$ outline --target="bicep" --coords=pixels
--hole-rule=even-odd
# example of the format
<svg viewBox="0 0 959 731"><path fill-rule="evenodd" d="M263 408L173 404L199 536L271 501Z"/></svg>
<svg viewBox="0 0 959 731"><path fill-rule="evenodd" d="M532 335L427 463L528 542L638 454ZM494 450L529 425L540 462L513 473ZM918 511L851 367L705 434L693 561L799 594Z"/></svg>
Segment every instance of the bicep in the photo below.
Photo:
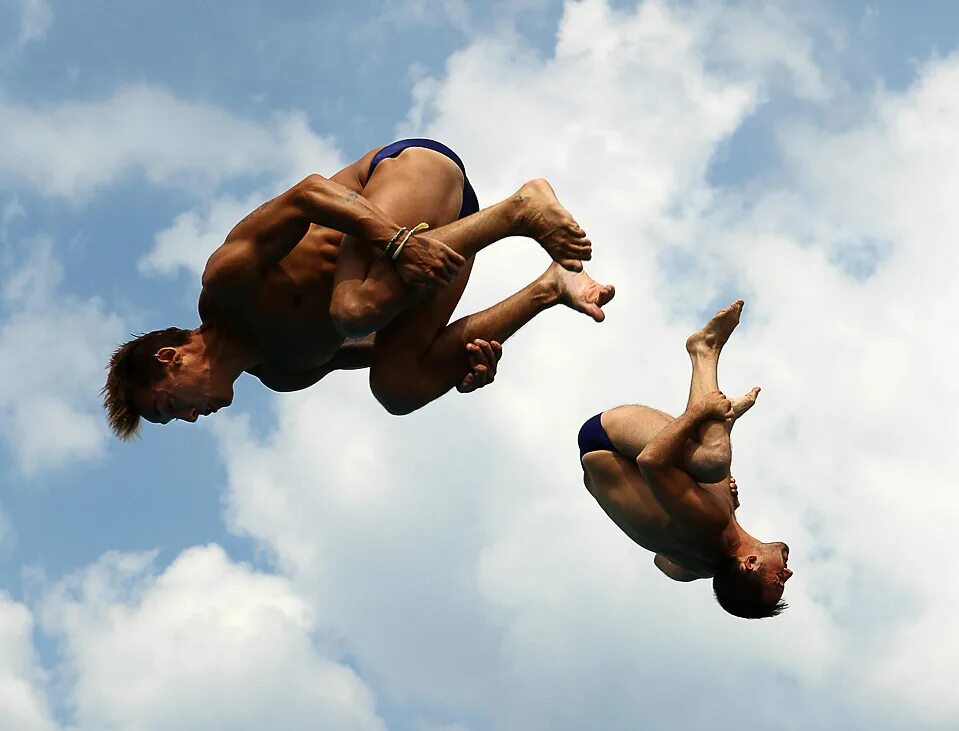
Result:
<svg viewBox="0 0 959 731"><path fill-rule="evenodd" d="M267 243L278 238L287 239L295 237L297 242L307 230L310 221L305 214L302 200L306 189L312 184L313 178L318 176L309 176L286 191L258 207L241 220L229 233L227 240L248 241L258 244Z"/></svg>
<svg viewBox="0 0 959 731"><path fill-rule="evenodd" d="M257 282L265 271L274 265L294 248L308 231L310 223L304 214L301 199L301 189L307 183L307 179L287 191L261 205L244 218L230 231L224 243L208 260L203 277L203 286L216 288L223 285L233 286Z"/></svg>
<svg viewBox="0 0 959 731"><path fill-rule="evenodd" d="M645 463L640 456L636 462L643 476L658 499L663 502L675 505L686 504L699 486L687 473L673 466L658 464L654 465Z"/></svg>

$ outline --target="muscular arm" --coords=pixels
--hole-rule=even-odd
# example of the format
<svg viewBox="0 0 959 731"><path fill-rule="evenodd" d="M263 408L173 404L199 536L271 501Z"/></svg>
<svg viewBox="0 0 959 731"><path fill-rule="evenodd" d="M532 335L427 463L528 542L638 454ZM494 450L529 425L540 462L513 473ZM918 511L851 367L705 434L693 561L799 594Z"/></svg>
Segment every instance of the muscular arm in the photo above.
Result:
<svg viewBox="0 0 959 731"><path fill-rule="evenodd" d="M255 284L266 271L278 263L298 244L313 223L361 238L382 249L399 227L388 216L355 191L317 174L312 174L282 194L262 205L237 224L227 237L226 241L210 258L203 276L203 287L234 287Z"/></svg>
<svg viewBox="0 0 959 731"><path fill-rule="evenodd" d="M673 465L681 455L683 448L695 429L704 419L704 414L697 404L689 408L679 417L664 425L656 435L649 441L636 460L639 467L644 471L661 469Z"/></svg>
<svg viewBox="0 0 959 731"><path fill-rule="evenodd" d="M691 515L701 515L706 507L701 495L697 493L698 483L685 471L674 466L679 460L686 441L703 421L710 419L728 419L734 416L729 400L718 390L706 395L700 403L690 405L680 417L665 425L649 442L636 459L637 466L658 498L686 511Z"/></svg>
<svg viewBox="0 0 959 731"><path fill-rule="evenodd" d="M681 416L665 425L648 443L636 459L636 463L650 487L659 497L672 503L678 503L699 485L685 472L674 465L679 459L686 441L704 418L701 410L694 406L689 409Z"/></svg>

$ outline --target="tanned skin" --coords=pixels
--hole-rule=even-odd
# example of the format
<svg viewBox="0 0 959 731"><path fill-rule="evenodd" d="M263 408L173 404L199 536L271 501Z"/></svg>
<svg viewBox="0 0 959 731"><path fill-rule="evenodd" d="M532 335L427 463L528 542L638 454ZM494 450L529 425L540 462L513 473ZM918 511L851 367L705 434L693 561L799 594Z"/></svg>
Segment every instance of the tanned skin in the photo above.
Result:
<svg viewBox="0 0 959 731"><path fill-rule="evenodd" d="M654 564L673 580L686 581L712 577L716 563L731 556L740 559L744 570L760 571L764 598L777 601L793 571L787 569L788 547L781 543L762 543L747 533L737 522L735 511L739 504L737 484L730 474L731 453L730 432L735 421L755 404L760 388L731 401L718 388L718 360L721 351L740 318L743 303L740 299L715 315L703 328L689 337L686 346L694 367L686 411L676 418L646 406L623 406L602 413L601 422L616 450L588 452L582 459L586 487L613 521L635 542L655 554Z"/></svg>
<svg viewBox="0 0 959 731"><path fill-rule="evenodd" d="M237 224L206 264L199 301L200 325L187 345L160 349L155 356L166 368L166 379L134 396L145 419L163 424L173 419L193 421L232 402L234 380L246 371L275 391L294 391L307 388L335 369L371 368L371 391L392 414L410 413L454 387L466 393L493 381L504 341L539 312L560 303L602 321L602 306L612 298L614 288L597 284L582 271L582 261L591 258L591 242L544 180L532 180L503 202L456 221L462 202L463 174L450 159L432 150L414 147L380 163L372 176L366 175L377 148L328 179L315 174L264 204ZM487 246L511 235L534 238L555 261L543 275L507 300L448 325L449 319L464 290L475 254ZM411 238L395 263L382 253L400 226L412 227L423 220L432 228Z"/></svg>

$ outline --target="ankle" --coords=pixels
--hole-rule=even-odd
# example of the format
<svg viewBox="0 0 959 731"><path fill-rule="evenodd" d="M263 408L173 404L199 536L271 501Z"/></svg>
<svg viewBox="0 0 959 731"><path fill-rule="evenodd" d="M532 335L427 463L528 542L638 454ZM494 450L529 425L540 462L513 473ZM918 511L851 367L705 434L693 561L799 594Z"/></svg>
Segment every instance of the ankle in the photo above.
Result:
<svg viewBox="0 0 959 731"><path fill-rule="evenodd" d="M554 277L549 276L548 272L535 281L532 285L532 299L542 309L546 309L560 303L561 299L561 293L559 284Z"/></svg>
<svg viewBox="0 0 959 731"><path fill-rule="evenodd" d="M695 333L686 340L686 349L690 357L694 362L714 359L718 359L721 348L707 343L705 338L700 333Z"/></svg>
<svg viewBox="0 0 959 731"><path fill-rule="evenodd" d="M531 228L529 213L529 199L520 189L499 204L503 206L503 215L507 223L507 228L510 236L529 236Z"/></svg>

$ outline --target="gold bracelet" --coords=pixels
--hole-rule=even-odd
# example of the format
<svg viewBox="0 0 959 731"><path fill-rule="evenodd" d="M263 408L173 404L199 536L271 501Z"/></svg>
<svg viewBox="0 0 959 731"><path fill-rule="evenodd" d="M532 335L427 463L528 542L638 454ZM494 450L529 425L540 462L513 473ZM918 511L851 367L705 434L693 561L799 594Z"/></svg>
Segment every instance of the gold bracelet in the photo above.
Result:
<svg viewBox="0 0 959 731"><path fill-rule="evenodd" d="M429 228L429 223L421 222L407 232L405 236L391 257L393 261L397 260L402 250L412 235Z"/></svg>

